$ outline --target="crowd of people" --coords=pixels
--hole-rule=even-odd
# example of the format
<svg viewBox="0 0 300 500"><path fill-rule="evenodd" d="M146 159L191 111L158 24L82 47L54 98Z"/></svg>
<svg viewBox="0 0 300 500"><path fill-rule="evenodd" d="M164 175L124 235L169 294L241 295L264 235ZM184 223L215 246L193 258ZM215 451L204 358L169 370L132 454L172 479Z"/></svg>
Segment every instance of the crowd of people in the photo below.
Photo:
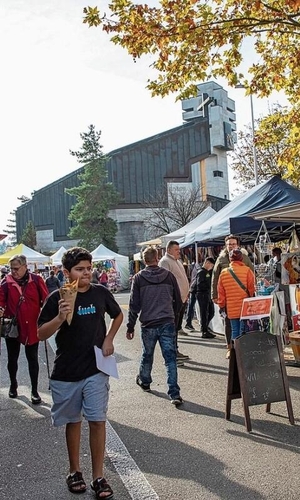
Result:
<svg viewBox="0 0 300 500"><path fill-rule="evenodd" d="M16 316L19 330L18 338L5 338L8 360L7 367L10 379L9 398L18 398L18 362L21 346L25 348L31 385L31 404L39 404L41 399L38 389L38 347L40 341L44 341L55 335L57 349L50 381L52 399L51 418L54 426L66 425L66 443L69 460L69 472L65 481L70 492L79 493L86 491L87 486L82 474L79 455L82 417L87 420L90 428L90 449L92 460L92 480L91 487L97 498L113 499L113 491L103 474L103 464L105 444L105 428L109 391L109 376L98 368L95 353L95 347L102 349L102 355L108 356L114 353L114 338L123 321L123 314L112 293L107 287L108 277L105 269L93 269L91 254L85 248L75 247L63 253L61 275L52 270L46 279L35 273L29 271L25 255L14 255L2 275L0 287L0 315L3 324ZM184 404L178 381L178 366L182 366L189 357L180 352L178 346L178 336L193 330L195 303L199 308L199 326L202 339L212 339L217 335L209 328L217 304L226 324L226 341L228 349L232 349L236 337L243 332L240 315L243 299L255 294L255 281L252 262L240 246L237 236L229 235L225 240L225 247L216 260L210 257L205 258L202 264L194 267L194 271L189 278L181 259L180 247L177 241L170 241L167 245L165 254L160 259L156 248L148 247L143 251L144 268L133 276L130 294L126 338L131 341L134 337L138 318L140 323L141 355L139 369L135 377L136 384L145 392L151 391L152 369L155 347L159 343L166 367L168 395L172 404L176 406ZM60 290L65 281L78 283L74 308L66 298L61 298ZM107 313L111 320L107 327L104 319ZM187 322L183 328L184 317Z"/></svg>

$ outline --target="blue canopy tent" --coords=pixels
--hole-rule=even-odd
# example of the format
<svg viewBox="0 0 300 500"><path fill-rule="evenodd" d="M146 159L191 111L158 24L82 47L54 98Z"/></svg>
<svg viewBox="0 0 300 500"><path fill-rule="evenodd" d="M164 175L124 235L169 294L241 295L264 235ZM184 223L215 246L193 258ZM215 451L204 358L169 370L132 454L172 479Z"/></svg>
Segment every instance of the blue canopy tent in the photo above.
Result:
<svg viewBox="0 0 300 500"><path fill-rule="evenodd" d="M223 245L225 236L229 234L239 235L241 237L243 244L251 244L255 242L258 232L262 225L261 221L254 219L253 215L257 212L273 209L297 203L300 203L300 190L291 185L277 176L275 176L270 179L242 194L229 203L218 212L185 237L181 247L185 247L197 243L206 246ZM289 237L292 222L288 218L287 221L266 221L264 222L272 241L278 241Z"/></svg>

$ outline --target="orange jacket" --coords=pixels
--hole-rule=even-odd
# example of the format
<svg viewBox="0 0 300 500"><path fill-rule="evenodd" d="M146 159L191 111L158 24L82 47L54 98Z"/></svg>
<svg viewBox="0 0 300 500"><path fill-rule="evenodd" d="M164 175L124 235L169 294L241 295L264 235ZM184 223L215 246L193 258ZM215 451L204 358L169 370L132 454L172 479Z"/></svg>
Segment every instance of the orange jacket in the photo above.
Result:
<svg viewBox="0 0 300 500"><path fill-rule="evenodd" d="M229 319L236 319L240 317L243 299L248 297L247 293L240 286L232 276L229 271L228 267L221 272L218 283L218 304L221 308L225 307L227 315ZM255 276L252 270L242 262L236 261L229 264L238 278L247 288L251 297L254 296L255 290Z"/></svg>

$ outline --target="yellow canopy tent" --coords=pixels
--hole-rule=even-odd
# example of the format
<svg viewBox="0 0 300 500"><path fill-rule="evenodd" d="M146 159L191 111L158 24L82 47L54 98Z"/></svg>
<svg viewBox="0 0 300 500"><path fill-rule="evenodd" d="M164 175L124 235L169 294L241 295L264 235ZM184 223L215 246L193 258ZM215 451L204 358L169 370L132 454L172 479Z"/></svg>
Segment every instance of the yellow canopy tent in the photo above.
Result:
<svg viewBox="0 0 300 500"><path fill-rule="evenodd" d="M21 254L25 255L29 264L49 264L49 257L42 254L32 249L21 243L0 256L0 265L4 265L8 263L9 259L13 256L17 254Z"/></svg>

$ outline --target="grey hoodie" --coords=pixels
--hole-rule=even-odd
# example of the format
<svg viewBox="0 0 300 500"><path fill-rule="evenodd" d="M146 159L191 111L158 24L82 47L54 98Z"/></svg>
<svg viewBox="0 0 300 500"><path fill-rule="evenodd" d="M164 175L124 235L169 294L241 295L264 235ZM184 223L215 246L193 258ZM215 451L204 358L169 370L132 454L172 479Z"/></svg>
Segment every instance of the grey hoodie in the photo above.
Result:
<svg viewBox="0 0 300 500"><path fill-rule="evenodd" d="M127 328L129 332L133 332L139 312L141 325L145 327L153 327L169 323L176 323L175 319L182 306L181 296L177 281L172 272L154 265L155 266L148 266L133 277L129 306L128 319Z"/></svg>

